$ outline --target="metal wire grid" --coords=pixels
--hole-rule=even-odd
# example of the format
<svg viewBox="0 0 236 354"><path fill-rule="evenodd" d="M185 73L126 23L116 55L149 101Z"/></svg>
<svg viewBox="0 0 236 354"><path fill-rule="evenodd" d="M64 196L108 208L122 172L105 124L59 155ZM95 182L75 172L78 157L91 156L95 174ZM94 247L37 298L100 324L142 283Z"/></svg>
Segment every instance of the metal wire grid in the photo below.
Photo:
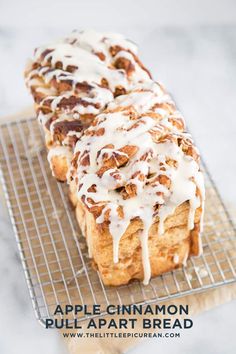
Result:
<svg viewBox="0 0 236 354"><path fill-rule="evenodd" d="M52 317L57 304L77 304L86 305L101 304L102 314L106 314L106 307L110 304L147 304L197 292L236 281L236 237L235 226L226 209L206 168L204 168L207 191L205 222L205 228L203 236L203 246L204 252L201 257L188 259L187 266L152 279L148 286L143 286L141 282L136 281L126 286L115 287L105 287L96 271L92 268L84 238L79 231L74 215L73 209L68 200L68 189L66 185L57 183L51 174L46 157L43 138L36 119L6 124L0 126L0 154L1 174L5 195L11 218L30 295L37 318L43 323L47 317ZM85 320L90 315L79 315L77 320Z"/></svg>

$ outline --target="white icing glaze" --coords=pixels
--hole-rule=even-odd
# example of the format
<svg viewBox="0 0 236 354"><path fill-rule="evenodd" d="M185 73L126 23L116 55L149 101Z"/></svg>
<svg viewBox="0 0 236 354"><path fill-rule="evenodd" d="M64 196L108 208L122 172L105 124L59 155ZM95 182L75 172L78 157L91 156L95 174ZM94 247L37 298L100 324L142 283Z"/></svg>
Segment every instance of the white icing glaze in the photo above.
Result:
<svg viewBox="0 0 236 354"><path fill-rule="evenodd" d="M71 35L56 42L37 48L35 52L33 60L29 61L26 68L26 82L29 88L34 92L42 94L46 99L41 98L39 104L40 109L38 113L39 121L45 126L52 116L55 124L57 120L80 119L80 116L87 115L95 116L104 110L109 102L114 99L114 94L117 88L129 91L135 83L145 80L149 80L149 75L145 69L135 59L134 55L138 54L136 45L119 34L109 33L101 33L90 30L81 32L74 31ZM117 69L115 65L117 60L121 58L126 59L132 64L133 68L132 73L126 73L124 69ZM51 83L54 78L58 84L70 81L73 85L70 87L66 87L59 93ZM87 83L87 89L77 89L77 84L82 84ZM70 104L68 103L71 98L81 98L76 103ZM108 87L101 87L102 80L106 80ZM50 130L53 137L53 126L55 125L51 123ZM46 102L46 113L42 110ZM64 146L68 139L65 137ZM114 48L116 53L111 53ZM73 68L72 73L69 67Z"/></svg>
<svg viewBox="0 0 236 354"><path fill-rule="evenodd" d="M185 268L187 266L187 262L189 254L188 252L187 252L184 257L182 263L182 264Z"/></svg>
<svg viewBox="0 0 236 354"><path fill-rule="evenodd" d="M152 214L153 213L147 213L146 217L142 219L143 223L143 231L140 235L140 239L142 250L142 260L143 264L144 274L143 284L146 285L148 284L151 277L151 268L149 260L149 251L148 244L149 230L152 224L153 219Z"/></svg>
<svg viewBox="0 0 236 354"><path fill-rule="evenodd" d="M96 91L102 89L103 93L102 95L106 95L105 90L99 86L102 79L106 79L111 90L114 91L117 86L120 86L129 89L134 83L145 80L149 80L149 75L135 60L132 54L137 52L137 47L131 42L127 40L122 36L117 34L112 34L100 33L92 31L86 31L82 32L74 32L68 37L57 42L40 47L35 51L34 60L31 65L35 62L40 63L40 67L32 70L27 67L29 72L26 78L26 81L29 87L40 85L37 76L43 76L46 83L50 83L50 81L54 76L58 80L72 80L74 85L78 82L86 82L93 86ZM128 59L134 67L130 77L128 78L124 70L112 67L118 58ZM114 45L120 48L117 54L112 58L110 50ZM100 59L96 53L101 53L105 56L105 61ZM71 66L75 70L71 73L66 70ZM56 66L60 62L62 66L61 69L57 69ZM48 63L53 70L49 70ZM104 101L106 97L102 97Z"/></svg>
<svg viewBox="0 0 236 354"><path fill-rule="evenodd" d="M109 86L113 91L117 85L122 85L123 87L127 87L127 81L123 71L121 70L115 70L108 67L95 55L81 48L72 46L69 44L59 43L54 45L50 45L50 47L53 51L46 55L43 61L42 60L42 65L47 65L48 59L51 58L51 64L54 68L57 62L62 62L62 70L59 69L54 72L50 72L45 74L46 79L50 80L53 75L60 77L63 71L66 71L67 67L75 65L75 62L78 68L73 73L69 74L64 78L73 80L76 82L88 82L92 84L100 84L103 77L109 82ZM43 46L41 49L36 52L36 59L41 56L41 55L45 49Z"/></svg>
<svg viewBox="0 0 236 354"><path fill-rule="evenodd" d="M148 112L156 103L173 103L169 95L167 95L159 85L151 80L150 80L142 84L138 84L132 92L127 95L123 95L118 97L113 101L109 104L109 108L112 109L119 107L127 107L132 105L136 111L140 114Z"/></svg>
<svg viewBox="0 0 236 354"><path fill-rule="evenodd" d="M87 31L80 32L76 31L72 32L70 36L65 40L70 43L75 43L72 45L78 46L84 49L93 53L95 52L102 53L107 57L108 56L110 60L111 58L109 51L110 46L119 46L136 54L137 54L137 46L132 42L124 38L124 36L120 34L114 33L102 33L92 30L85 30Z"/></svg>

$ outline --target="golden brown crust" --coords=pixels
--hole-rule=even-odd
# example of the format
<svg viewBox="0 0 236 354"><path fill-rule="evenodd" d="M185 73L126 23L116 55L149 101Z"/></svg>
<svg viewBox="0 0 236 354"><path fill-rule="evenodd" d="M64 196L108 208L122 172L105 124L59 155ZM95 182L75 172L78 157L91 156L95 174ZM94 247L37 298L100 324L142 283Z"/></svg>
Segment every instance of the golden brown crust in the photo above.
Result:
<svg viewBox="0 0 236 354"><path fill-rule="evenodd" d="M78 200L76 192L76 186L75 181L71 181L69 185L69 192L68 194L69 200L74 208L76 208L76 207Z"/></svg>
<svg viewBox="0 0 236 354"><path fill-rule="evenodd" d="M144 276L143 269L140 235L142 228L142 222L139 220L133 220L120 240L119 249L119 261L116 265L113 261L113 239L109 232L108 228L102 228L97 224L95 219L92 214L88 212L80 202L77 202L76 211L77 220L90 248L91 255L101 276L103 283L109 286L117 286L126 284L133 279L137 279L142 280ZM152 277L159 275L172 270L181 266L185 263L187 258L191 255L197 256L199 253L199 228L201 212L201 207L196 211L194 228L191 232L187 228L189 208L189 203L185 202L176 209L175 213L167 218L165 222L165 233L159 237L158 232L158 221L154 222L150 229L148 243L150 264Z"/></svg>
<svg viewBox="0 0 236 354"><path fill-rule="evenodd" d="M53 156L50 161L51 169L53 172L53 176L60 182L66 182L66 177L69 167L68 161L66 157L64 156Z"/></svg>

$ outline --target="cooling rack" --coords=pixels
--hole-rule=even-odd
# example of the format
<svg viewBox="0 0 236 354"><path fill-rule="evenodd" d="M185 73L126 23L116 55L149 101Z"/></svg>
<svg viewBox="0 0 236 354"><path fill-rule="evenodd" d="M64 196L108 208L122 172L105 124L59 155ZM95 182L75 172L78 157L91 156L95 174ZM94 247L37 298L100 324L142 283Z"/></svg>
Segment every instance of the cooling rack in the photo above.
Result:
<svg viewBox="0 0 236 354"><path fill-rule="evenodd" d="M206 201L205 224L203 236L203 256L196 258L192 258L187 262L187 266L152 279L148 286L143 286L141 282L137 281L125 286L115 287L105 287L99 277L99 273L95 271L88 256L85 240L79 230L74 216L73 209L68 199L68 190L66 184L57 183L51 175L46 156L42 134L35 118L22 121L0 125L0 158L2 183L29 291L36 317L41 323L45 323L45 318L52 318L56 305L73 304L90 305L101 304L102 315L106 314L106 308L109 304L118 305L141 304L145 305L177 297L202 291L236 281L236 234L235 225L216 188L206 167L203 166L206 184ZM77 318L78 322L86 319L90 316L80 314Z"/></svg>

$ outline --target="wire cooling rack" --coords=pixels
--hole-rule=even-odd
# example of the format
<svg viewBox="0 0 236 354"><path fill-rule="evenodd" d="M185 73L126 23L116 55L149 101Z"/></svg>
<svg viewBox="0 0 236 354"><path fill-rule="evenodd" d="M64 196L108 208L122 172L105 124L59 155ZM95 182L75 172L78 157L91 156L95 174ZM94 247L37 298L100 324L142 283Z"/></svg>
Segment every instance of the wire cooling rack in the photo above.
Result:
<svg viewBox="0 0 236 354"><path fill-rule="evenodd" d="M74 215L73 209L68 199L68 189L66 184L57 183L51 175L46 156L42 134L35 118L24 121L0 125L0 158L2 182L11 218L30 295L37 318L44 324L46 318L52 318L57 304L78 304L85 305L101 304L102 314L106 314L106 307L110 304L118 305L139 304L148 304L176 297L194 293L236 281L236 235L235 226L205 166L204 168L207 194L206 201L205 226L203 237L203 255L198 258L192 258L187 262L187 266L152 279L148 286L143 286L141 282L137 281L125 286L115 287L105 287L101 281L99 274L92 268L84 238L79 231ZM77 316L77 320L84 320L90 316L81 314Z"/></svg>

